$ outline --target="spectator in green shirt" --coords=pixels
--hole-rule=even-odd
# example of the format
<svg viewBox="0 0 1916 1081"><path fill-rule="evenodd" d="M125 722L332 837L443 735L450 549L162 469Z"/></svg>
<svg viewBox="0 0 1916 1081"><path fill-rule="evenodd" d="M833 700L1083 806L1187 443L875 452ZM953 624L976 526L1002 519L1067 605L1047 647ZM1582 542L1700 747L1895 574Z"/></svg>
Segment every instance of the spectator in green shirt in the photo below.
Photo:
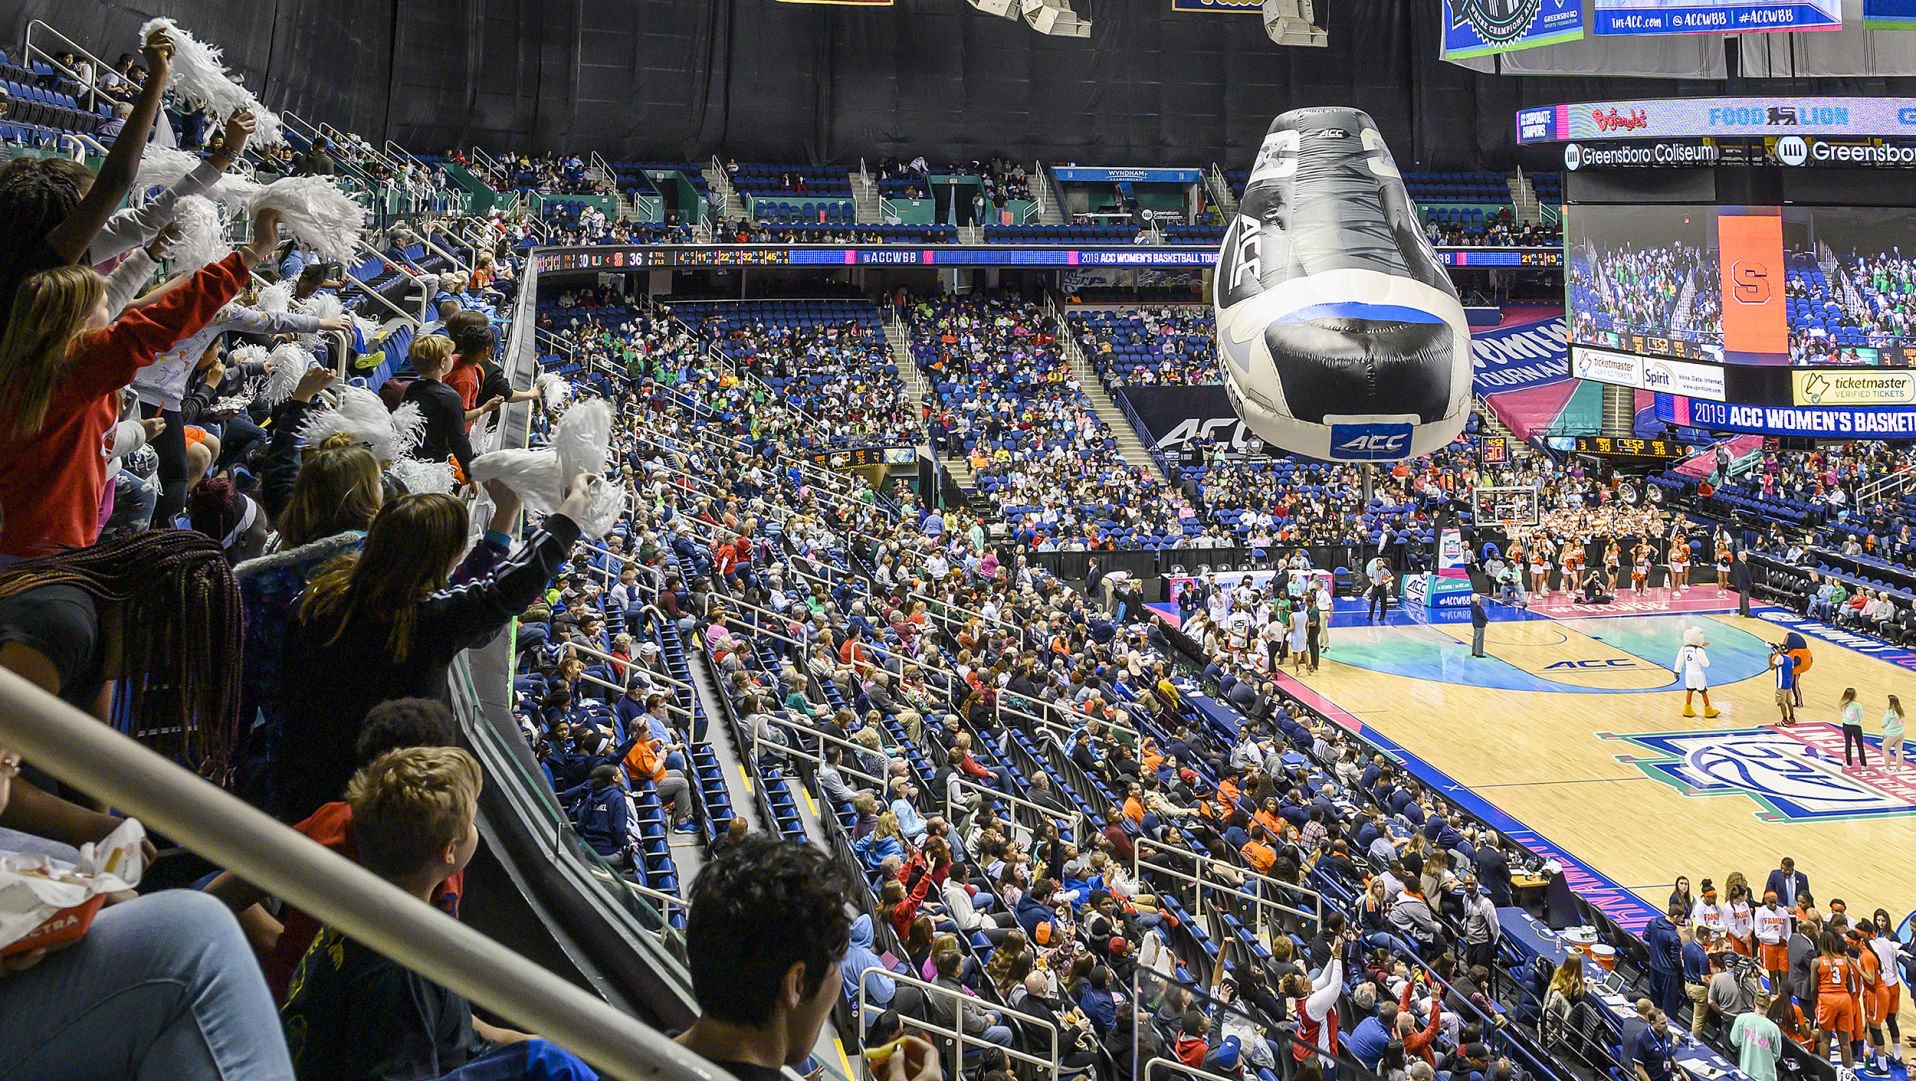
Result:
<svg viewBox="0 0 1916 1081"><path fill-rule="evenodd" d="M1729 1041L1738 1051L1740 1069L1754 1081L1777 1081L1779 1063L1782 1055L1784 1039L1781 1026L1763 1012L1751 1011L1737 1016L1730 1029ZM1774 1012L1779 1004L1786 1010L1789 1004L1786 998L1773 1005L1767 995L1758 997L1759 1010Z"/></svg>

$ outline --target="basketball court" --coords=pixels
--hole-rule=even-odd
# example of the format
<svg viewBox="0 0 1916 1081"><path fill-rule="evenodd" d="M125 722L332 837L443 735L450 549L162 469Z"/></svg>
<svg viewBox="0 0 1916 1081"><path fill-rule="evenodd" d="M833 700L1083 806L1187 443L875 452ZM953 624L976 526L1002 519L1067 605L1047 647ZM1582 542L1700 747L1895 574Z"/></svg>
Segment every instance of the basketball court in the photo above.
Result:
<svg viewBox="0 0 1916 1081"><path fill-rule="evenodd" d="M1528 611L1493 603L1484 659L1471 658L1468 612L1434 618L1393 610L1387 625L1367 625L1357 602L1341 602L1319 673L1284 682L1343 723L1359 726L1454 798L1466 789L1497 813L1491 819L1530 834L1655 907L1664 904L1676 875L1722 882L1728 872L1741 869L1757 889L1781 855L1793 856L1820 904L1840 896L1852 909L1903 911L1913 877L1905 854L1916 848L1916 762L1899 775L1882 770L1876 749L1885 694L1916 694L1916 653L1842 633L1777 609L1758 608L1753 619L1735 615L1735 599L1705 585L1673 600L1662 589L1609 607L1544 601ZM1803 635L1814 654L1796 727L1778 727L1768 648L1791 630ZM1692 624L1708 635L1714 719L1683 717L1683 690L1670 666ZM1857 687L1870 737L1871 769L1845 772L1836 703L1845 686Z"/></svg>

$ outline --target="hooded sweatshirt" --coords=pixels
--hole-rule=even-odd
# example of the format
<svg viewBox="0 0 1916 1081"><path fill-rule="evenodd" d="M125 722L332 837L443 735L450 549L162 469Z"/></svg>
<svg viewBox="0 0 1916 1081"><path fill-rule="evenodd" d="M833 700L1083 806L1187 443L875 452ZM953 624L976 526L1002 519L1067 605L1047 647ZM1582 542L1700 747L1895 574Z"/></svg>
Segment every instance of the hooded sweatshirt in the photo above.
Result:
<svg viewBox="0 0 1916 1081"><path fill-rule="evenodd" d="M846 996L852 999L856 999L862 972L868 1003L882 1010L890 1006L896 991L896 983L882 971L865 971L874 967L885 968L882 958L873 950L874 932L870 914L860 914L851 925L849 944L841 963L841 974Z"/></svg>

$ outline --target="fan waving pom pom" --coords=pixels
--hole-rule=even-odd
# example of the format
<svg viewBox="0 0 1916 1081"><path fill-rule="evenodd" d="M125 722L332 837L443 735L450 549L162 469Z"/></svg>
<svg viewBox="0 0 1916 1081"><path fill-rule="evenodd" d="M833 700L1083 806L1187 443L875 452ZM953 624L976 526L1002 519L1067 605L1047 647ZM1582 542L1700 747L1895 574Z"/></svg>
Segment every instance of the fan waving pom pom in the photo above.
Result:
<svg viewBox="0 0 1916 1081"><path fill-rule="evenodd" d="M292 302L299 313L322 319L328 319L343 314L343 305L337 295L330 293L317 293L305 300Z"/></svg>
<svg viewBox="0 0 1916 1081"><path fill-rule="evenodd" d="M202 162L195 154L157 144L149 144L142 152L134 189L137 194L156 189L171 188ZM242 211L261 187L255 181L225 172L203 193L229 212Z"/></svg>
<svg viewBox="0 0 1916 1081"><path fill-rule="evenodd" d="M202 196L188 196L177 201L175 223L183 233L180 240L173 248L172 255L175 273L195 271L224 257L228 250L217 208L210 200Z"/></svg>
<svg viewBox="0 0 1916 1081"><path fill-rule="evenodd" d="M389 415L393 430L397 449L402 457L412 455L424 440L426 423L418 402L408 402L402 404Z"/></svg>
<svg viewBox="0 0 1916 1081"><path fill-rule="evenodd" d="M337 389L337 401L334 405L314 411L300 431L300 440L307 445L315 445L333 434L346 433L366 445L381 463L391 463L400 457L398 442L391 415L376 393L361 387L345 385Z"/></svg>
<svg viewBox="0 0 1916 1081"><path fill-rule="evenodd" d="M606 465L611 434L611 415L607 403L600 399L591 399L570 410L557 424L553 435L552 448L558 455L564 476L568 479L582 473L597 475L603 473Z"/></svg>
<svg viewBox="0 0 1916 1081"><path fill-rule="evenodd" d="M265 186L255 195L248 214L256 214L262 207L281 210L283 223L296 241L328 260L350 262L354 257L355 244L362 238L365 210L325 177L301 176L281 179Z"/></svg>
<svg viewBox="0 0 1916 1081"><path fill-rule="evenodd" d="M480 483L496 479L518 494L529 512L550 514L563 500L565 483L582 473L596 478L594 496L578 524L584 537L596 539L611 531L625 511L628 494L623 485L604 480L611 430L610 407L601 399L590 400L569 411L557 424L551 447L540 450L504 450L481 455L473 461L472 478Z"/></svg>
<svg viewBox="0 0 1916 1081"><path fill-rule="evenodd" d="M255 395L255 400L268 407L275 407L290 398L299 381L314 364L314 356L303 347L292 343L284 343L274 348L268 358L272 364Z"/></svg>
<svg viewBox="0 0 1916 1081"><path fill-rule="evenodd" d="M254 306L260 311L276 314L285 313L291 309L293 286L290 282L282 281L260 289L256 297Z"/></svg>
<svg viewBox="0 0 1916 1081"><path fill-rule="evenodd" d="M497 480L520 497L525 509L534 513L548 514L556 509L562 496L566 478L561 468L558 455L550 449L538 450L499 450L483 454L472 459L471 480L481 484Z"/></svg>
<svg viewBox="0 0 1916 1081"><path fill-rule="evenodd" d="M390 471L395 481L410 494L439 493L448 494L453 491L455 481L450 465L445 462L430 462L408 457L404 457L393 462Z"/></svg>
<svg viewBox="0 0 1916 1081"><path fill-rule="evenodd" d="M184 99L197 99L205 103L209 115L223 119L242 109L251 112L257 120L256 130L249 141L251 145L272 146L284 143L280 119L230 75L222 61L220 48L202 43L171 19L162 17L149 20L140 28L140 41L147 42L157 32L164 31L175 48L168 91Z"/></svg>

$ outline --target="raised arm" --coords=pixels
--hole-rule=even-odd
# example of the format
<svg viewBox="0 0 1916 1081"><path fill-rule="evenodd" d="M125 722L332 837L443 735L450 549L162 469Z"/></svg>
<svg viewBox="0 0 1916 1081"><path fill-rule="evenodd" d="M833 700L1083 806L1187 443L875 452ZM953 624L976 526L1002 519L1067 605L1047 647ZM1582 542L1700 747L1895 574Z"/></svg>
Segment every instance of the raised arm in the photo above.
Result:
<svg viewBox="0 0 1916 1081"><path fill-rule="evenodd" d="M174 46L164 33L154 35L145 44L141 53L149 74L142 90L89 190L71 214L47 236L47 242L66 264L79 264L105 224L128 193L135 180L140 157L152 131L171 70Z"/></svg>

